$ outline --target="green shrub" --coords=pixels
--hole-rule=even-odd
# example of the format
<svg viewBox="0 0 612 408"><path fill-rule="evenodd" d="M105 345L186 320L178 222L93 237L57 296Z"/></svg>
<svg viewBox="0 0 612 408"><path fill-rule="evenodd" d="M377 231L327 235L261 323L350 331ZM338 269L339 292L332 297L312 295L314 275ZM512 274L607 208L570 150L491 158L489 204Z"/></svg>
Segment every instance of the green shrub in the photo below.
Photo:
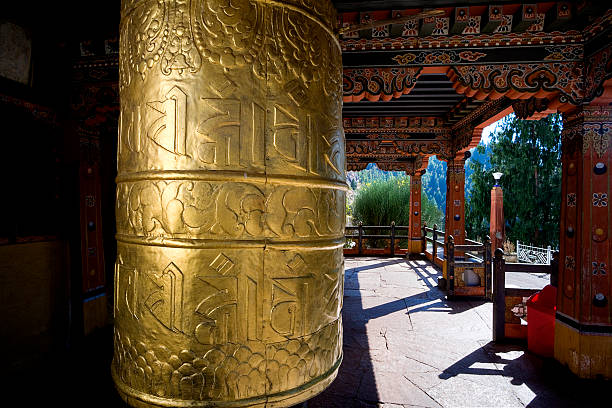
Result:
<svg viewBox="0 0 612 408"><path fill-rule="evenodd" d="M410 179L406 177L404 178L393 178L386 180L376 180L367 184L358 190L353 206L353 217L356 223L360 221L365 225L390 225L393 220L396 225L408 226L410 217L409 211L410 197ZM436 224L441 225L443 217L442 212L423 192L421 205L422 215L422 221L430 225Z"/></svg>
<svg viewBox="0 0 612 408"><path fill-rule="evenodd" d="M353 207L353 216L355 221L361 222L365 225L390 225L393 220L398 225L408 225L409 221L410 185L408 178L397 179L396 178L385 180L376 180L363 186L358 190Z"/></svg>

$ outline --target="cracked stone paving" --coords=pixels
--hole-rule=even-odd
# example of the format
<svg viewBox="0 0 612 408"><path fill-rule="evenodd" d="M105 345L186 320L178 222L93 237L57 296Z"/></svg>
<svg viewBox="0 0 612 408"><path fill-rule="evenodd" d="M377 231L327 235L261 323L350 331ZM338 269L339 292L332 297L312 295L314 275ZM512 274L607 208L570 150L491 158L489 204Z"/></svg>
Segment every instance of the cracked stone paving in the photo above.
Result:
<svg viewBox="0 0 612 408"><path fill-rule="evenodd" d="M605 392L610 386L604 382L579 380L556 362L543 359L526 351L524 345L497 345L492 342L492 303L478 300L446 301L444 292L437 289L436 284L441 273L428 262L420 260L413 261L400 258L347 258L345 262L345 288L343 314L344 336L344 360L337 378L328 389L308 402L307 408L360 407L382 407L386 408L419 407L579 407L599 405L597 401L610 401Z"/></svg>

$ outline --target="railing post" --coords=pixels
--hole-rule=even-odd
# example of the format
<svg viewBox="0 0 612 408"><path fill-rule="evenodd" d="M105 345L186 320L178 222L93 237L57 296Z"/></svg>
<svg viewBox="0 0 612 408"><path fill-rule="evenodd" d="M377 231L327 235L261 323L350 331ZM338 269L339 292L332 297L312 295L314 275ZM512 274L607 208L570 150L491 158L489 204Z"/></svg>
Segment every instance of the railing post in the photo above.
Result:
<svg viewBox="0 0 612 408"><path fill-rule="evenodd" d="M391 256L395 256L395 223L393 220L391 223L391 241L390 239L391 248L390 253L391 251Z"/></svg>
<svg viewBox="0 0 612 408"><path fill-rule="evenodd" d="M559 267L559 252L555 251L552 255L551 267L550 280L550 284L553 286L558 287Z"/></svg>
<svg viewBox="0 0 612 408"><path fill-rule="evenodd" d="M517 258L517 262L520 262L519 257L519 241L517 238L516 245L516 249L515 247ZM498 248L493 249L495 250Z"/></svg>
<svg viewBox="0 0 612 408"><path fill-rule="evenodd" d="M493 277L494 277L493 300L493 341L498 342L503 340L505 336L505 262L503 257L504 253L500 247L495 250L494 266Z"/></svg>
<svg viewBox="0 0 612 408"><path fill-rule="evenodd" d="M448 289L447 298L452 299L454 296L454 265L455 261L454 254L454 239L452 235L448 235L446 243L446 255L445 257L447 264Z"/></svg>
<svg viewBox="0 0 612 408"><path fill-rule="evenodd" d="M426 237L426 223L423 223L421 228L422 232L421 241L421 251L424 255L426 252L426 248L427 244Z"/></svg>
<svg viewBox="0 0 612 408"><path fill-rule="evenodd" d="M362 222L359 222L358 227L358 254L361 255L362 255L363 251L363 241L362 243L363 237L362 239L363 233L363 226Z"/></svg>
<svg viewBox="0 0 612 408"><path fill-rule="evenodd" d="M484 243L484 249L483 260L485 264L485 295L487 299L492 300L492 262L491 249L491 240L489 236L486 236Z"/></svg>
<svg viewBox="0 0 612 408"><path fill-rule="evenodd" d="M432 260L435 266L435 260L437 256L437 228L438 228L437 224L434 224L433 231L432 253Z"/></svg>
<svg viewBox="0 0 612 408"><path fill-rule="evenodd" d="M552 259L552 252L551 247L549 244L547 247L547 262L550 266Z"/></svg>

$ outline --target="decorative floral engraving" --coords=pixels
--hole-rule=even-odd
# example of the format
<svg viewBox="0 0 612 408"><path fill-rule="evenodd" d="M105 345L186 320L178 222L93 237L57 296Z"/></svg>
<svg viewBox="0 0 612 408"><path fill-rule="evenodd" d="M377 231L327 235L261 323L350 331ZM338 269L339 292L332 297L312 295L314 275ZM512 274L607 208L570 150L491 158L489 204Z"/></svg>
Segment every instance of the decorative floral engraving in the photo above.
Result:
<svg viewBox="0 0 612 408"><path fill-rule="evenodd" d="M593 206L598 207L607 207L608 205L608 194L606 193L593 193Z"/></svg>
<svg viewBox="0 0 612 408"><path fill-rule="evenodd" d="M604 155L607 150L609 146L609 136L612 130L606 126L604 131L598 132L592 129L588 130L583 137L583 153L587 153L590 147L592 147L594 152L600 157Z"/></svg>
<svg viewBox="0 0 612 408"><path fill-rule="evenodd" d="M305 189L282 186L265 189L246 183L218 183L194 181L145 181L133 183L119 183L117 190L117 233L147 237L198 238L219 237L334 237L342 232L342 220L344 216L344 192L337 190L309 188Z"/></svg>
<svg viewBox="0 0 612 408"><path fill-rule="evenodd" d="M606 268L606 264L603 262L592 262L592 269L593 267L592 274L595 275L606 275L607 271Z"/></svg>

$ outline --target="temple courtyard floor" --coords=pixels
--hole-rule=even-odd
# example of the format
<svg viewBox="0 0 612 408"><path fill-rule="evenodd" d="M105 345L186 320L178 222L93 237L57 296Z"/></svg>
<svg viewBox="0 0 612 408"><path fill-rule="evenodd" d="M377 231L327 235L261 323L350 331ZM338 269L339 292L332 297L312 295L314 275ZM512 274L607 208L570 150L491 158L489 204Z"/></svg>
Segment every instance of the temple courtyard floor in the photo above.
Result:
<svg viewBox="0 0 612 408"><path fill-rule="evenodd" d="M553 360L543 359L526 351L526 345L497 345L492 342L492 303L478 300L447 301L444 293L435 287L441 272L426 261L410 261L403 258L346 258L343 316L344 334L344 360L336 380L327 390L308 402L308 408L357 407L382 407L386 408L417 407L566 407L610 406L611 382L580 380ZM542 288L547 283L547 277L517 274L507 278L506 287Z"/></svg>
<svg viewBox="0 0 612 408"><path fill-rule="evenodd" d="M298 408L353 408L448 407L593 407L610 406L612 382L600 380L580 380L553 360L543 359L526 351L525 345L497 345L492 342L492 303L479 300L446 301L444 292L437 289L436 284L441 272L426 261L413 261L402 258L346 258L343 316L344 334L344 359L337 378L329 388ZM74 345L69 355L49 356L47 363L31 365L21 373L8 373L4 398L18 397L17 403L4 406L36 407L49 406L122 408L126 406L115 391L110 374L110 364L112 357L112 325L87 336L82 344ZM524 276L505 285L540 287L546 284L544 277Z"/></svg>

